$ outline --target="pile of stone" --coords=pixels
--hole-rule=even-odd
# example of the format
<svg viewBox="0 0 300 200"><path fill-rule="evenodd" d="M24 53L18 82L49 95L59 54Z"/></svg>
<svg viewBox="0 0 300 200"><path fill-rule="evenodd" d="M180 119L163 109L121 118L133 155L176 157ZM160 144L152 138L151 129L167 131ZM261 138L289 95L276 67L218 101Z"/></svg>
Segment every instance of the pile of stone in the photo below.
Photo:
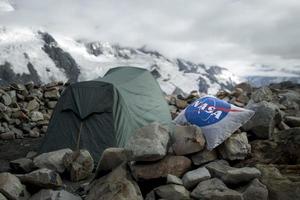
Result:
<svg viewBox="0 0 300 200"><path fill-rule="evenodd" d="M41 86L35 85L31 82L24 85L20 84L12 84L8 86L4 86L0 88L0 140L8 140L17 139L25 137L30 137L34 138L39 137L46 132L49 120L59 97L65 86L62 82L57 82Z"/></svg>

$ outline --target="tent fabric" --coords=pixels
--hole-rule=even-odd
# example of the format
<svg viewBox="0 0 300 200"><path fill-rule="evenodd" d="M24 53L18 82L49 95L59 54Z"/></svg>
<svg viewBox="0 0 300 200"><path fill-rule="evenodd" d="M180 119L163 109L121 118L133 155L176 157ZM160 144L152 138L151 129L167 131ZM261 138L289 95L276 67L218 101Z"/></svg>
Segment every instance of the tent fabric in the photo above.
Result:
<svg viewBox="0 0 300 200"><path fill-rule="evenodd" d="M91 81L81 82L72 84L64 91L59 100L50 121L48 129L40 150L41 153L66 148L76 149L77 140L80 131L79 148L88 150L97 163L104 149L111 147L123 147L135 130L155 121L167 126L171 125L171 118L168 106L163 97L162 92L158 84L149 71L141 68L129 67L119 67L109 70L104 77Z"/></svg>

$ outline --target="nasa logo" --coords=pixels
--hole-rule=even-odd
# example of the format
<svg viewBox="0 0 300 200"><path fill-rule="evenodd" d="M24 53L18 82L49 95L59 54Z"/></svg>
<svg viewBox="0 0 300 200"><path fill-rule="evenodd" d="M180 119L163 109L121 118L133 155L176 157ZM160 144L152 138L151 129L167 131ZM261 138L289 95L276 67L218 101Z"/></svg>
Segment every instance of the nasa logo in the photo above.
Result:
<svg viewBox="0 0 300 200"><path fill-rule="evenodd" d="M216 99L218 98L208 97L204 97L197 100L191 105L186 108L185 114L186 120L192 124L193 124L197 125L201 127L213 124L218 122L221 120L230 112L231 106L230 104L222 100Z"/></svg>

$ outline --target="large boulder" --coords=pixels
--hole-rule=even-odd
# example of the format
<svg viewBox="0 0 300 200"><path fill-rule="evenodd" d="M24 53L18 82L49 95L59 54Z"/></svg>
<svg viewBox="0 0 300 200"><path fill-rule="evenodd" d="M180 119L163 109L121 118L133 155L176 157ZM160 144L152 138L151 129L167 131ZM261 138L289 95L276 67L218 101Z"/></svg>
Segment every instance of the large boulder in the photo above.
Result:
<svg viewBox="0 0 300 200"><path fill-rule="evenodd" d="M173 184L170 184L166 185L160 186L154 189L155 192L160 198L168 200L189 200L190 198L190 192L183 187L184 186Z"/></svg>
<svg viewBox="0 0 300 200"><path fill-rule="evenodd" d="M112 147L104 150L104 152L103 152L97 167L95 174L95 178L99 178L101 176L106 174L114 169L123 163L127 161L127 157L126 152L124 148L116 148Z"/></svg>
<svg viewBox="0 0 300 200"><path fill-rule="evenodd" d="M58 173L55 172L55 171L44 168L42 169L36 170L30 173L23 175L17 175L23 184L35 186L39 188L46 188L53 189L61 187L63 184L62 180Z"/></svg>
<svg viewBox="0 0 300 200"><path fill-rule="evenodd" d="M106 199L115 200L143 200L143 198L140 190L137 184L134 180L132 180L130 175L128 171L127 170L125 165L121 165L115 169L109 174L97 180L93 183L91 188L88 194L87 195L86 200L108 200Z"/></svg>
<svg viewBox="0 0 300 200"><path fill-rule="evenodd" d="M242 160L246 158L247 156L251 151L251 146L248 142L247 133L245 132L241 132L243 133L236 133L232 135L219 147L219 151L224 159L235 160Z"/></svg>
<svg viewBox="0 0 300 200"><path fill-rule="evenodd" d="M205 139L202 133L200 128L194 125L183 126L177 125L176 124L174 132L171 138L172 138L172 147L176 155L185 155L201 151L205 146Z"/></svg>
<svg viewBox="0 0 300 200"><path fill-rule="evenodd" d="M218 200L243 200L242 194L238 192L228 188L222 181L216 178L214 178L199 183L196 188L192 191L191 196L196 199L211 200L211 199Z"/></svg>
<svg viewBox="0 0 300 200"><path fill-rule="evenodd" d="M20 196L24 190L24 188L20 181L15 175L9 173L3 172L5 173L0 173L0 193L2 193L7 199L12 200L18 200Z"/></svg>
<svg viewBox="0 0 300 200"><path fill-rule="evenodd" d="M32 196L29 200L82 200L82 198L66 191L64 190L56 190L46 189L42 189L37 193Z"/></svg>
<svg viewBox="0 0 300 200"><path fill-rule="evenodd" d="M264 185L257 179L253 179L249 184L244 187L242 187L239 191L242 193L243 197L244 200L268 200L268 191L265 185Z"/></svg>
<svg viewBox="0 0 300 200"><path fill-rule="evenodd" d="M125 147L126 152L127 150L128 158L129 160L138 161L154 161L162 159L166 155L167 151L167 147L169 140L169 133L167 129L158 123L155 122L148 125L137 130L136 131L130 138Z"/></svg>
<svg viewBox="0 0 300 200"><path fill-rule="evenodd" d="M47 153L44 153L36 157L35 157L33 161L35 166L39 168L46 168L54 170L60 173L64 172L65 171L65 167L63 162L63 158L66 153L70 153L73 151L70 149L62 149L60 150L59 150Z"/></svg>
<svg viewBox="0 0 300 200"><path fill-rule="evenodd" d="M275 125L280 123L282 117L279 108L274 104L269 102L263 101L258 103L248 104L246 107L247 109L255 111L254 115L248 122L243 125L243 129L247 131L251 131L257 138L264 139L268 139L272 137L272 132L273 134Z"/></svg>
<svg viewBox="0 0 300 200"><path fill-rule="evenodd" d="M191 168L191 160L186 157L182 156L169 156L171 155L167 156L163 159L157 162L147 163L134 163L130 166L132 171L132 175L134 176L136 180L140 180L141 179L146 180L158 178L165 177L169 174L171 174L180 177Z"/></svg>
<svg viewBox="0 0 300 200"><path fill-rule="evenodd" d="M88 151L86 150L78 150L80 151L69 152L71 153L66 153L63 158L64 165L67 169L68 173L69 171L71 181L79 181L84 179L90 176L94 168L94 161L92 157Z"/></svg>
<svg viewBox="0 0 300 200"><path fill-rule="evenodd" d="M194 165L200 165L205 164L212 161L216 160L218 157L216 150L212 150L210 151L206 149L205 149L202 151L192 155L191 158L193 162Z"/></svg>
<svg viewBox="0 0 300 200"><path fill-rule="evenodd" d="M211 176L208 170L204 167L201 167L197 169L192 171L187 172L182 178L183 184L186 187L184 188L191 189L193 188L200 182L211 178Z"/></svg>
<svg viewBox="0 0 300 200"><path fill-rule="evenodd" d="M224 183L228 184L232 184L236 185L242 183L248 182L256 178L260 177L261 174L259 170L253 167L249 167L237 168L231 167L227 162L223 160L218 160L220 161L215 161L207 164L205 166L209 171L212 177L215 177L221 179Z"/></svg>
<svg viewBox="0 0 300 200"><path fill-rule="evenodd" d="M260 179L263 184L266 185L269 192L269 199L276 200L289 200L300 199L300 181L292 181L280 173L280 172L276 167L272 165L267 165L259 164L255 166L260 170L262 174L261 179Z"/></svg>

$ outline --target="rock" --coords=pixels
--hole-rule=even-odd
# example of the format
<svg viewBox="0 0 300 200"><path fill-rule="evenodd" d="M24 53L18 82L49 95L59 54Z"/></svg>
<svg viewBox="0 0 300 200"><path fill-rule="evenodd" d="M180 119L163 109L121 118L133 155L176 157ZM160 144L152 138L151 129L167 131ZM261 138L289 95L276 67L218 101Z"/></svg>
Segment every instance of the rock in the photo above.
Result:
<svg viewBox="0 0 300 200"><path fill-rule="evenodd" d="M143 198L140 190L136 182L131 179L131 177L129 173L126 169L126 165L121 165L115 169L109 174L97 180L93 183L91 188L85 199L86 200L121 200L143 200Z"/></svg>
<svg viewBox="0 0 300 200"><path fill-rule="evenodd" d="M154 189L155 193L160 197L164 199L175 200L189 200L190 198L190 192L187 190L182 186L174 184L167 184L169 185L164 185Z"/></svg>
<svg viewBox="0 0 300 200"><path fill-rule="evenodd" d="M0 139L5 140L11 140L15 139L15 135L14 132L10 131L3 133L0 134Z"/></svg>
<svg viewBox="0 0 300 200"><path fill-rule="evenodd" d="M7 200L7 199L4 195L0 193L0 200Z"/></svg>
<svg viewBox="0 0 300 200"><path fill-rule="evenodd" d="M22 183L23 183L27 185L33 185L40 188L48 188L53 189L61 187L63 183L61 178L59 175L59 174L52 170L44 168L40 169L39 169L27 174L23 175L18 175L18 176Z"/></svg>
<svg viewBox="0 0 300 200"><path fill-rule="evenodd" d="M75 196L75 195L68 192L64 190L56 190L46 189L42 189L37 193L32 196L29 200L81 200L82 198L78 196Z"/></svg>
<svg viewBox="0 0 300 200"><path fill-rule="evenodd" d="M49 101L47 104L48 107L52 109L54 109L57 103L57 101Z"/></svg>
<svg viewBox="0 0 300 200"><path fill-rule="evenodd" d="M212 161L216 160L218 158L217 155L216 151L214 150L208 151L210 150L205 149L204 150L193 155L191 157L192 160L194 165L200 165L205 164Z"/></svg>
<svg viewBox="0 0 300 200"><path fill-rule="evenodd" d="M63 158L66 153L70 153L73 151L70 149L63 149L59 150L47 153L44 153L36 157L35 157L33 161L35 166L39 168L46 168L54 170L60 173L64 172L65 168L63 161Z"/></svg>
<svg viewBox="0 0 300 200"><path fill-rule="evenodd" d="M3 105L9 106L12 102L12 100L9 94L5 93L1 96L2 102L5 104Z"/></svg>
<svg viewBox="0 0 300 200"><path fill-rule="evenodd" d="M34 111L30 113L30 119L34 122L40 121L44 120L44 117L42 113L38 111Z"/></svg>
<svg viewBox="0 0 300 200"><path fill-rule="evenodd" d="M167 151L167 147L169 140L169 135L168 130L159 124L155 122L148 125L137 130L130 138L128 142L125 147L126 152L127 150L128 158L129 160L138 161L155 161L161 159L166 155Z"/></svg>
<svg viewBox="0 0 300 200"><path fill-rule="evenodd" d="M270 165L265 165L259 164L255 166L260 170L262 174L261 179L260 179L263 184L266 185L269 192L269 199L276 200L280 200L284 199L285 200L289 200L300 199L300 182L293 182L286 177L282 175L278 169L274 166Z"/></svg>
<svg viewBox="0 0 300 200"><path fill-rule="evenodd" d="M44 93L44 97L49 99L56 100L60 97L59 91L55 88L50 90L49 90Z"/></svg>
<svg viewBox="0 0 300 200"><path fill-rule="evenodd" d="M258 179L254 179L246 186L239 190L242 194L244 200L268 200L268 191L265 185L262 184Z"/></svg>
<svg viewBox="0 0 300 200"><path fill-rule="evenodd" d="M176 99L176 107L180 109L182 109L186 108L188 104L187 101L179 99Z"/></svg>
<svg viewBox="0 0 300 200"><path fill-rule="evenodd" d="M95 174L95 178L99 178L101 176L106 174L114 169L123 163L127 161L127 156L124 148L107 148L103 152L97 167Z"/></svg>
<svg viewBox="0 0 300 200"><path fill-rule="evenodd" d="M170 174L180 177L191 168L191 160L183 156L166 156L165 158L159 161L150 163L141 164L135 163L131 165L131 168L132 174L136 180L144 179L145 180L153 179L162 177L166 177L169 173Z"/></svg>
<svg viewBox="0 0 300 200"><path fill-rule="evenodd" d="M263 101L259 103L249 104L245 107L248 109L255 111L254 115L247 123L243 125L243 129L246 131L250 131L254 133L257 138L266 139L271 138L274 128L276 124L280 123L281 119L281 115L278 107L274 104L269 102Z"/></svg>
<svg viewBox="0 0 300 200"><path fill-rule="evenodd" d="M211 200L209 199L218 200L243 200L243 199L242 195L238 192L230 189L220 180L216 178L214 178L199 183L196 188L192 191L191 196L196 199Z"/></svg>
<svg viewBox="0 0 300 200"><path fill-rule="evenodd" d="M253 92L251 96L251 99L256 103L260 102L265 101L269 102L273 100L273 94L271 90L267 87L263 87L261 88L260 88Z"/></svg>
<svg viewBox="0 0 300 200"><path fill-rule="evenodd" d="M26 154L26 158L31 159L32 159L38 155L38 153L34 151L30 151Z"/></svg>
<svg viewBox="0 0 300 200"><path fill-rule="evenodd" d="M247 156L251 151L251 147L249 143L248 142L247 133L245 132L241 132L243 133L237 133L232 135L219 147L219 151L223 158L223 159L236 160L242 160L246 158Z"/></svg>
<svg viewBox="0 0 300 200"><path fill-rule="evenodd" d="M94 161L92 157L88 151L86 150L79 150L81 151L76 151L68 153L65 154L63 158L64 165L67 169L70 175L70 179L75 182L78 181L85 179L90 176L94 168Z"/></svg>
<svg viewBox="0 0 300 200"><path fill-rule="evenodd" d="M32 99L34 100L29 101L26 109L30 111L37 110L39 109L40 104L38 103L36 99Z"/></svg>
<svg viewBox="0 0 300 200"><path fill-rule="evenodd" d="M16 138L18 139L23 138L23 131L14 127L13 128L12 126L11 131L14 132Z"/></svg>
<svg viewBox="0 0 300 200"><path fill-rule="evenodd" d="M170 184L183 185L183 183L181 179L176 176L172 175L173 174L168 174L167 177L167 184Z"/></svg>
<svg viewBox="0 0 300 200"><path fill-rule="evenodd" d="M228 163L227 162L223 160L218 160L220 161L215 161L207 164L205 166L209 171L212 177L215 177L221 179L224 183L229 184L236 184L234 185L241 183L248 182L256 178L260 177L261 174L259 170L255 168L248 167L238 168L230 167Z"/></svg>
<svg viewBox="0 0 300 200"><path fill-rule="evenodd" d="M234 87L236 88L240 88L245 92L248 94L252 93L252 89L253 90L251 85L249 83L243 82L238 84Z"/></svg>
<svg viewBox="0 0 300 200"><path fill-rule="evenodd" d="M34 168L33 161L31 159L25 158L21 158L16 160L10 161L10 166L13 171L17 173L26 173L31 172Z"/></svg>
<svg viewBox="0 0 300 200"><path fill-rule="evenodd" d="M156 200L156 195L153 189L152 191L147 194L145 198L145 200Z"/></svg>
<svg viewBox="0 0 300 200"><path fill-rule="evenodd" d="M21 194L24 190L24 188L20 181L16 176L6 172L2 173L0 173L0 193L2 193L7 199L12 200L18 200Z"/></svg>
<svg viewBox="0 0 300 200"><path fill-rule="evenodd" d="M185 174L184 175L182 179L184 187L188 189L193 189L199 182L210 179L211 177L211 176L208 170L205 167L201 167L195 170L191 171L190 171Z"/></svg>
<svg viewBox="0 0 300 200"><path fill-rule="evenodd" d="M37 138L40 137L40 130L36 127L34 128L33 129L29 131L29 137L33 138Z"/></svg>
<svg viewBox="0 0 300 200"><path fill-rule="evenodd" d="M192 125L186 126L182 126L176 125L175 128L174 132L171 138L172 138L172 147L176 155L184 155L193 153L201 151L205 146L205 139L199 127Z"/></svg>
<svg viewBox="0 0 300 200"><path fill-rule="evenodd" d="M300 127L300 117L288 116L286 117L285 118L285 123L291 127Z"/></svg>

